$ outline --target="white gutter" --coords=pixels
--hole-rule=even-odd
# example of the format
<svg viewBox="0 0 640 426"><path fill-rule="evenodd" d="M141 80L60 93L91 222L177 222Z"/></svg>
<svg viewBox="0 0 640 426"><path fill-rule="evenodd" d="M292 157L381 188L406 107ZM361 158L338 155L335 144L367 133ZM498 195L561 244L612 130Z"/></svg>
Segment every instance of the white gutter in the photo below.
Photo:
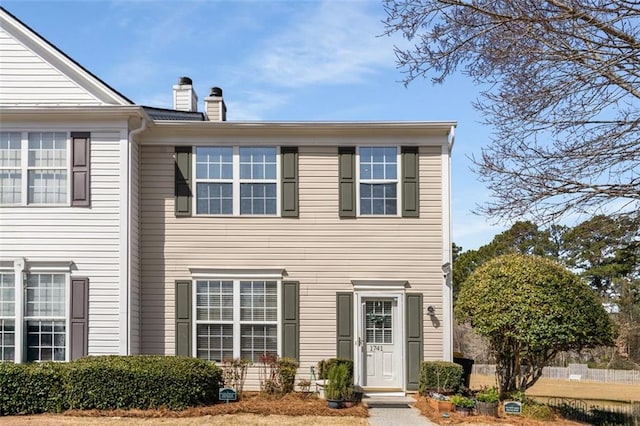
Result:
<svg viewBox="0 0 640 426"><path fill-rule="evenodd" d="M132 146L134 142L134 137L147 129L147 119L143 118L139 128L130 131L128 135L127 154L129 160L127 165L126 184L128 205L126 218L127 236L127 252L125 257L126 261L126 266L127 276L124 294L124 305L126 308L126 312L120 314L125 318L126 342L126 355L131 355L131 332L130 328L131 318L131 305L130 307L131 300L130 296L131 284L131 261L130 263L132 241L131 240L131 205L132 199L131 182L132 166L131 162L132 156ZM141 284L138 281L138 286Z"/></svg>

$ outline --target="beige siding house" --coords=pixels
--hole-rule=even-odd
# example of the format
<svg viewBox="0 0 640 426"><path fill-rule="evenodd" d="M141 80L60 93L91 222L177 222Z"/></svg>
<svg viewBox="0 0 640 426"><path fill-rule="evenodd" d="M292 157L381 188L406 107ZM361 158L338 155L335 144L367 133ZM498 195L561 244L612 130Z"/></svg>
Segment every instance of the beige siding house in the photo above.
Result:
<svg viewBox="0 0 640 426"><path fill-rule="evenodd" d="M198 112L198 99L190 79L183 76L173 88L173 110L135 105L0 8L0 104L2 119L0 142L0 332L5 338L0 346L0 359L18 362L47 359L66 360L89 354L154 354L194 356L216 362L241 356L258 364L268 355L298 358L303 379L320 360L334 357L353 358L355 381L369 391L402 392L416 390L421 360L452 360L450 197L449 177L455 122L228 122L221 88L214 88L204 99L204 112ZM36 315L18 287L25 280L32 297L40 297L39 287L54 289L51 298L37 301L56 312L46 317ZM247 386L259 387L256 368L252 369Z"/></svg>
<svg viewBox="0 0 640 426"><path fill-rule="evenodd" d="M140 136L140 201L142 285L142 353L197 356L217 362L230 357L244 357L258 364L262 355L271 353L299 358L303 378L319 360L339 356L355 360L355 380L366 389L401 391L416 389L419 360L452 359L451 336L449 161L455 122L349 122L219 122L219 102L205 122L157 120ZM221 103L221 90L214 89Z"/></svg>

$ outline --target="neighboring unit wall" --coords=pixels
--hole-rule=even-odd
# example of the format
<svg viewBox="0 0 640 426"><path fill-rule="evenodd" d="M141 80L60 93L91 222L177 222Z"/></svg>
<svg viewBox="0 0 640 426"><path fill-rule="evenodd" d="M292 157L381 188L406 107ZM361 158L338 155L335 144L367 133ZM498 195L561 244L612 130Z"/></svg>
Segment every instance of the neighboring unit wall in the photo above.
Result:
<svg viewBox="0 0 640 426"><path fill-rule="evenodd" d="M420 182L420 218L382 217L363 217L341 220L338 215L338 148L334 146L299 146L299 218L259 217L174 217L174 146L142 145L141 150L141 245L142 267L142 353L173 355L175 350L175 280L191 278L188 267L235 268L285 268L288 280L300 281L300 361L304 371L321 359L335 356L336 338L336 291L353 291L351 280L366 279L407 280L410 285L406 292L423 292L424 312L429 304L435 306L438 319L442 322L442 252L443 240L442 169L442 149L437 140L435 146L421 147L419 152ZM443 355L443 327L425 318L424 323L424 359L441 359Z"/></svg>
<svg viewBox="0 0 640 426"><path fill-rule="evenodd" d="M102 103L57 69L13 38L5 31L0 28L0 55L2 59L0 63L1 70L0 75L0 105L6 106L15 105L36 105L40 106L51 105L98 105ZM25 42L29 41L25 37Z"/></svg>
<svg viewBox="0 0 640 426"><path fill-rule="evenodd" d="M120 232L121 228L120 201L121 188L120 161L122 143L120 128L99 130L85 123L79 129L77 123L57 123L54 128L38 124L38 130L79 131L91 131L90 163L91 167L91 207L0 206L0 259L8 260L25 257L27 261L73 261L72 276L89 278L89 333L88 354L118 354L120 341L120 294L121 273ZM30 131L36 126L16 128L3 121L3 130Z"/></svg>

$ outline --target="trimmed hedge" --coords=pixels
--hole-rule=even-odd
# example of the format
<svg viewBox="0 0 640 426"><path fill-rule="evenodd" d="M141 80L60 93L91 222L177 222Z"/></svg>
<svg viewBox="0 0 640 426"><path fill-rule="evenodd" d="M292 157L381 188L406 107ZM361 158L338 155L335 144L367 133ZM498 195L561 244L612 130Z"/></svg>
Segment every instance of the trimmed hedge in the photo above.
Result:
<svg viewBox="0 0 640 426"><path fill-rule="evenodd" d="M0 415L25 414L32 414L46 412L60 412L68 408L65 387L67 380L68 364L56 363L14 364L4 362L0 364Z"/></svg>
<svg viewBox="0 0 640 426"><path fill-rule="evenodd" d="M0 414L27 414L45 412L58 412L68 409L141 409L164 408L175 410L215 402L222 378L222 371L215 364L194 358L182 357L148 356L102 356L89 357L66 363L12 364L0 363Z"/></svg>
<svg viewBox="0 0 640 426"><path fill-rule="evenodd" d="M459 364L443 361L427 361L422 363L420 373L418 392L422 395L426 395L427 391L446 392L454 392L463 385L463 368Z"/></svg>
<svg viewBox="0 0 640 426"><path fill-rule="evenodd" d="M222 370L214 364L206 361L188 357L142 356L124 357L116 356L85 357L70 364L73 368L69 370L68 395L70 408L85 409L113 409L117 408L128 409L134 408L145 409L164 407L173 410L215 402L222 377Z"/></svg>

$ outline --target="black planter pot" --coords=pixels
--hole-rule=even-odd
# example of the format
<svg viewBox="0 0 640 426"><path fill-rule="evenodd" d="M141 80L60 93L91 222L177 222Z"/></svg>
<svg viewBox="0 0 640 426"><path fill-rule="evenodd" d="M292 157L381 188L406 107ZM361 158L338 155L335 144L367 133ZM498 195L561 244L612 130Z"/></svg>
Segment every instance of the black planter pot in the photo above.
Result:
<svg viewBox="0 0 640 426"><path fill-rule="evenodd" d="M327 399L327 404L328 408L338 409L343 408L343 401L341 400L335 400Z"/></svg>

